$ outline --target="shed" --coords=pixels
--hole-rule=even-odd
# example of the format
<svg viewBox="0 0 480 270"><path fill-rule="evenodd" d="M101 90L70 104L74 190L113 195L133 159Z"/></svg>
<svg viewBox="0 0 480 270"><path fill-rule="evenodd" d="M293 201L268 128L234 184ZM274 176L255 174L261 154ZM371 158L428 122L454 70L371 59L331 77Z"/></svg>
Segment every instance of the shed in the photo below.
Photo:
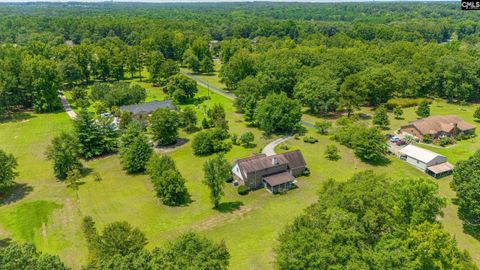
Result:
<svg viewBox="0 0 480 270"><path fill-rule="evenodd" d="M440 164L447 162L447 158L444 156L426 149L418 147L414 145L408 145L399 151L400 158L405 160L407 162L423 171L427 171L427 168L435 165Z"/></svg>

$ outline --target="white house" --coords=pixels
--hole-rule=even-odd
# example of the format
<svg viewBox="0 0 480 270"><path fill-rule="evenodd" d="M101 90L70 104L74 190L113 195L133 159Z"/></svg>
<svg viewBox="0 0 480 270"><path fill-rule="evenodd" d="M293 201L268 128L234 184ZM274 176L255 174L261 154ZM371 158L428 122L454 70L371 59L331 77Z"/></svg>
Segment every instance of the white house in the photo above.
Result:
<svg viewBox="0 0 480 270"><path fill-rule="evenodd" d="M444 156L426 149L418 147L414 145L408 145L399 151L400 158L405 160L408 163L433 176L437 178L450 174L453 170L453 165L447 162L447 158Z"/></svg>

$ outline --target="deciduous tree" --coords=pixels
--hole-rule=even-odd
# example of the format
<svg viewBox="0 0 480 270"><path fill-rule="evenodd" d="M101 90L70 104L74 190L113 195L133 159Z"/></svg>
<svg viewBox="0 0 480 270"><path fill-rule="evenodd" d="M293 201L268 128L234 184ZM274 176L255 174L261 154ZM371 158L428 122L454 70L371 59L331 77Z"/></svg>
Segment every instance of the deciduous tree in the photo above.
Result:
<svg viewBox="0 0 480 270"><path fill-rule="evenodd" d="M223 155L220 154L210 159L205 162L203 167L204 173L204 178L203 183L209 187L210 191L210 198L214 208L218 208L221 198L224 194L224 186L226 182L230 176L230 165Z"/></svg>
<svg viewBox="0 0 480 270"><path fill-rule="evenodd" d="M167 145L176 143L178 139L179 116L178 113L167 108L160 108L152 113L150 121L153 134L153 140L157 141L159 145Z"/></svg>
<svg viewBox="0 0 480 270"><path fill-rule="evenodd" d="M78 139L74 136L66 132L62 132L59 136L54 137L51 144L47 147L46 154L47 158L53 162L53 167L55 175L60 179L65 179L70 171L81 169L82 165L80 161L80 155L78 145Z"/></svg>
<svg viewBox="0 0 480 270"><path fill-rule="evenodd" d="M18 176L18 171L17 173L16 169L18 165L17 160L12 154L8 154L2 150L0 148L0 193L3 192L7 191L9 188L13 186L16 176Z"/></svg>
<svg viewBox="0 0 480 270"><path fill-rule="evenodd" d="M276 132L290 133L298 128L301 118L301 104L296 100L289 99L286 94L282 93L280 94L270 94L263 100L259 102L255 112L255 121L263 131L268 134Z"/></svg>

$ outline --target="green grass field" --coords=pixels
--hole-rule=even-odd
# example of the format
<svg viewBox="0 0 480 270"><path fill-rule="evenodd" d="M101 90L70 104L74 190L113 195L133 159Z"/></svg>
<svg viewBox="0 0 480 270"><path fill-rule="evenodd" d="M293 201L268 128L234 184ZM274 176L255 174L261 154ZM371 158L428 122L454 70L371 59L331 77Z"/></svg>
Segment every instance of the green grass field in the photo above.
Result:
<svg viewBox="0 0 480 270"><path fill-rule="evenodd" d="M100 174L103 180L96 183L91 175L86 177L76 193L54 178L51 165L44 157L44 151L53 136L64 130L71 130L71 122L65 113L34 115L27 119L0 124L0 148L17 156L19 160L19 182L33 189L10 203L0 205L0 239L7 238L23 241L32 241L43 251L59 255L69 265L77 269L87 261L87 250L80 230L81 218L86 215L93 216L100 228L110 222L125 220L145 232L149 241L148 248L161 245L185 232L194 231L216 241L225 240L231 255L231 269L273 269L273 251L278 233L309 205L316 201L322 183L330 177L342 182L357 172L368 169L396 178L407 177L426 177L423 173L393 157L387 166L373 166L364 163L354 156L352 150L337 144L341 152L342 160L330 161L323 156L326 145L335 143L329 137L320 135L311 129L307 129L308 134L319 139L319 143L309 144L293 139L287 142L291 149L301 149L312 173L309 177L301 177L298 182L299 188L282 195L274 196L264 190L257 190L245 196L239 196L232 185L226 185L226 195L222 202L221 211L213 210L209 200L207 188L201 183L203 176L202 165L207 158L193 156L190 142L170 153L187 182L187 186L193 201L189 205L175 208L163 206L155 197L148 177L143 175L129 176L121 170L118 156L114 155L86 162L85 166ZM210 95L211 99L198 104L186 105L195 107L201 120L204 110L215 103L220 103L225 107L231 131L240 135L248 130L254 132L256 139L254 148L247 149L235 145L226 156L230 161L257 152L276 137L264 137L258 129L248 128L241 115L235 112L232 102L224 97L209 92L200 86L197 97ZM442 221L447 230L454 235L461 248L469 250L475 261L480 265L480 243L463 232L461 223L456 214L456 207L450 201ZM453 163L465 158L478 149L478 137L448 149L433 149L448 156ZM460 106L440 102L432 105L432 114L455 114L476 125L472 118L474 106ZM161 99L165 97L159 88L155 88L146 83L140 83L148 90L148 100ZM455 196L448 186L450 178L435 181L439 183L441 195L450 199ZM413 108L405 110L404 120L395 120L391 117L393 129L410 120L415 119ZM191 140L193 135L182 132L181 137ZM314 123L318 118L306 115L305 119ZM366 107L362 112L372 114Z"/></svg>

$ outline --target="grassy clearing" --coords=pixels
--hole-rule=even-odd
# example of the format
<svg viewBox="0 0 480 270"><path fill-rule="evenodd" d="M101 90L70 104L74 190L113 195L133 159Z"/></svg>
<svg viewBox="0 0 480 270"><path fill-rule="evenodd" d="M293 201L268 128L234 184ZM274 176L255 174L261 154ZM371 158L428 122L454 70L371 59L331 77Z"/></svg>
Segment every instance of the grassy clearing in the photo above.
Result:
<svg viewBox="0 0 480 270"><path fill-rule="evenodd" d="M40 250L50 253L58 254L70 265L77 267L85 260L86 251L83 238L79 232L80 216L75 194L55 179L51 165L44 157L45 150L52 138L60 132L71 128L71 123L66 113L61 112L53 114L31 114L22 120L0 123L0 148L15 155L18 159L20 174L17 181L19 184L14 193L0 204L0 239L11 238L21 241L33 241Z"/></svg>
<svg viewBox="0 0 480 270"><path fill-rule="evenodd" d="M299 188L282 195L273 196L264 190L255 191L246 196L239 196L232 185L226 185L226 195L222 202L221 211L213 210L209 200L207 188L201 183L203 177L202 164L208 158L193 156L190 143L193 135L181 132L181 137L191 140L187 144L169 153L176 162L177 166L184 177L193 202L186 206L173 208L164 206L155 198L149 178L144 175L127 175L122 171L117 154L85 163L85 165L101 175L103 181L95 182L91 175L84 178L78 192L73 192L54 179L50 164L44 159L43 154L52 137L62 130L69 130L72 124L64 113L36 115L21 121L0 124L0 147L14 154L19 158L21 175L18 180L34 189L22 199L0 207L0 239L10 237L17 240L32 241L43 251L60 255L63 260L75 268L86 262L87 251L80 230L81 217L91 215L101 228L112 221L126 220L146 233L149 241L148 248L159 246L185 232L195 231L216 241L225 240L231 254L231 269L273 269L273 248L278 234L306 207L317 199L317 193L325 179L332 178L342 182L361 170L371 169L394 178L409 177L427 177L423 173L395 158L386 166L374 166L361 162L351 150L335 143L326 136L321 136L311 129L307 129L307 134L320 140L317 144L309 144L293 139L287 142L291 149L301 149L313 174L300 178L298 184ZM191 106L196 108L200 121L206 108L220 102L225 108L231 131L239 135L250 130L256 135L255 147L247 149L236 145L226 156L230 161L260 151L262 147L276 137L266 138L258 130L248 127L240 114L235 112L232 102L226 98L199 87L198 99L210 95L211 99L180 106ZM448 188L449 178L438 181L441 195L450 198L442 221L447 229L454 235L462 248L469 250L475 261L480 264L480 243L462 231L462 224L456 215L456 206L452 205L450 200L455 194ZM462 107L440 102L432 105L432 114L444 114L455 113L471 123L474 106ZM472 142L466 141L453 148L441 150L454 162L474 152L468 145L478 142L476 137ZM336 144L342 157L339 161L330 161L323 156L327 144ZM165 94L150 84L136 81L147 89L148 100L165 98ZM395 120L391 117L393 129L410 120L415 119L414 109L405 109L405 120ZM306 115L309 122L315 122L318 118ZM363 113L372 114L366 108ZM34 216L30 220L24 216Z"/></svg>

